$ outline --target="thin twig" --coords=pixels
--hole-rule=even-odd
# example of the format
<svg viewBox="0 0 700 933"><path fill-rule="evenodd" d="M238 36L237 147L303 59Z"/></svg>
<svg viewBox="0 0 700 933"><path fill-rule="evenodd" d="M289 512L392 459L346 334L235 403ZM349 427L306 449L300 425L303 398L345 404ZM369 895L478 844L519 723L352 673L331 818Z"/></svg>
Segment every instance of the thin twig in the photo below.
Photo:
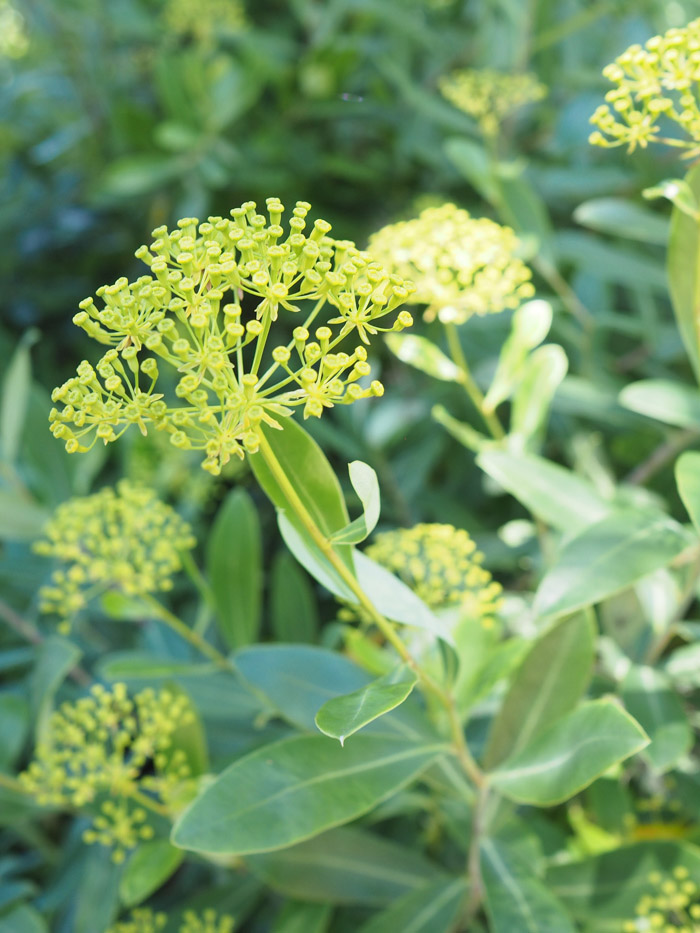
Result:
<svg viewBox="0 0 700 933"><path fill-rule="evenodd" d="M16 632L26 640L35 645L40 645L45 642L45 638L36 627L21 616L10 606L0 599L0 617ZM82 686L87 686L92 683L93 678L82 666L76 665L68 674L74 681Z"/></svg>

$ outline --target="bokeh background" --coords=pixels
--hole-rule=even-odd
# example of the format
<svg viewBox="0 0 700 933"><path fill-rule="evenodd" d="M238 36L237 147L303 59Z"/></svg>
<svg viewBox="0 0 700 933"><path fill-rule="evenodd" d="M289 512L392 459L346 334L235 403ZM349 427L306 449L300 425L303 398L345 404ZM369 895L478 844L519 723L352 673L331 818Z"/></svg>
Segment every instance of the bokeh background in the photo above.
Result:
<svg viewBox="0 0 700 933"><path fill-rule="evenodd" d="M666 293L664 263L668 205L641 201L642 188L683 172L674 150L606 151L588 145L589 117L607 88L600 70L627 46L693 18L698 4L676 0L271 0L0 0L0 361L6 429L0 472L0 533L6 542L0 574L22 604L30 603L36 583L25 546L57 503L124 474L149 482L194 517L208 520L230 483L247 480L236 464L217 482L157 437L131 437L123 444L70 459L48 433L49 391L72 374L78 361L96 351L71 321L80 300L118 277L142 274L133 253L155 226L193 215L222 214L247 199L309 200L340 236L365 245L372 230L430 204L452 199L475 214L504 219L483 196L483 165L489 158L477 123L438 93L439 77L459 67L533 73L548 89L545 98L519 110L503 128L497 171L512 180L510 214L533 266L539 296L552 300L556 312L552 337L567 349L571 369L555 400L545 453L580 468L623 476L659 443L659 432L616 405L617 390L629 379L683 373L687 367ZM463 448L429 417L433 404L444 404L457 418L479 424L459 389L410 370L379 348L374 362L388 390L381 402L339 410L309 427L339 464L360 456L379 470L384 491L383 522L388 525L443 519L473 530L495 570L529 559L504 545L492 529L525 513L505 496L494 496ZM492 370L511 318L505 313L469 322L466 349L477 377ZM593 198L628 197L642 213L625 235L580 208ZM586 327L571 311L578 300L591 312Z"/></svg>

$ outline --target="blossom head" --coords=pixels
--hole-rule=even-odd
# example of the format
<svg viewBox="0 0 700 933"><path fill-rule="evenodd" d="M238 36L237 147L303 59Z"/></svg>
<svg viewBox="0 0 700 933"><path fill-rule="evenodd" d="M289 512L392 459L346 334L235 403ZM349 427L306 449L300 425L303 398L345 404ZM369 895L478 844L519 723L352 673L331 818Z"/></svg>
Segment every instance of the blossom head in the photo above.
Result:
<svg viewBox="0 0 700 933"><path fill-rule="evenodd" d="M648 878L651 893L643 895L635 907L636 919L625 921L623 928L624 933L643 933L643 931L657 931L676 930L680 932L697 933L700 929L700 892L696 883L690 879L688 869L683 866L676 866L670 874L663 875L659 872L652 872Z"/></svg>
<svg viewBox="0 0 700 933"><path fill-rule="evenodd" d="M484 555L476 549L476 544L466 531L447 524L419 524L409 529L399 529L379 534L366 551L367 555L399 577L432 609L458 608L461 612L476 617L485 628L491 628L500 609L502 588L482 565Z"/></svg>
<svg viewBox="0 0 700 933"><path fill-rule="evenodd" d="M74 498L60 505L44 529L44 537L33 546L36 552L59 560L62 566L53 572L50 584L40 589L41 611L57 613L61 619L60 630L67 631L75 615L87 605L89 599L108 590L116 590L131 598L172 588L172 576L181 568L181 554L196 544L189 525L169 506L159 500L154 492L122 480L115 489L108 487L91 496Z"/></svg>
<svg viewBox="0 0 700 933"><path fill-rule="evenodd" d="M414 287L397 274L390 274L352 243L329 238L330 224L317 219L307 231L308 202L297 202L285 230L282 203L271 197L263 215L251 201L232 211L231 218L183 219L175 230L157 229L150 247L143 246L135 253L151 270L131 284L124 278L98 291L102 306L87 298L73 321L97 341L110 346L95 368L84 360L74 377L53 392L53 400L64 407L52 409L50 418L53 435L63 439L69 452L87 450L98 438L109 444L134 424L145 434L150 427L167 432L174 447L203 451L205 469L217 474L231 456L257 452L262 424L275 427L301 405L305 417L318 417L331 406L383 393L379 381L363 387L359 381L370 374L366 347L377 332L403 329L413 322L407 311L392 315L410 296ZM176 379L173 398L160 388L159 365L169 367ZM290 338L280 335L280 318L296 325ZM352 335L357 343L345 350L340 347ZM325 305L332 315L324 321L319 317Z"/></svg>
<svg viewBox="0 0 700 933"><path fill-rule="evenodd" d="M233 933L234 927L234 919L229 915L224 914L220 915L213 909L207 909L202 912L185 911L178 929L178 933ZM109 928L105 933L158 933L166 927L168 920L167 914L161 912L155 913L149 908L141 908L132 910L127 920L120 922Z"/></svg>
<svg viewBox="0 0 700 933"><path fill-rule="evenodd" d="M686 149L685 157L695 157L700 151L700 108L697 100L700 87L700 18L683 27L671 29L662 36L653 36L643 47L637 44L631 46L603 70L603 75L615 86L605 94L606 104L599 106L591 117L591 122L597 129L590 136L590 143L603 147L628 146L628 152L647 147L650 142L660 142ZM679 137L661 138L659 122L663 118L676 124L682 133Z"/></svg>
<svg viewBox="0 0 700 933"><path fill-rule="evenodd" d="M498 133L501 123L513 112L522 106L542 99L546 94L546 89L533 74L512 74L490 69L466 69L454 72L442 78L439 83L439 88L444 97L456 107L474 118L485 136L494 136Z"/></svg>
<svg viewBox="0 0 700 933"><path fill-rule="evenodd" d="M185 38L192 37L196 43L206 48L215 44L217 38L238 34L245 28L246 22L245 11L241 0L200 0L195 4L188 0L167 0L163 13L164 24L169 31Z"/></svg>
<svg viewBox="0 0 700 933"><path fill-rule="evenodd" d="M430 207L422 211L418 217L386 226L370 238L369 251L385 266L400 275L410 277L415 284L414 301L428 306L424 318L431 320L437 317L445 323L463 323L474 314L480 315L517 307L520 302L534 294L530 270L515 254L518 247L518 241L513 231L486 218L474 218L465 210L448 203L438 207Z"/></svg>
<svg viewBox="0 0 700 933"><path fill-rule="evenodd" d="M146 791L154 800L166 804L190 775L190 768L182 750L172 748L176 730L193 722L194 712L185 696L166 690L146 689L129 698L125 684L117 683L109 690L96 684L86 696L73 703L65 703L51 715L46 734L38 745L32 762L18 779L41 805L82 807L96 803L100 811L84 835L86 843L99 843L112 848L114 860L118 862L142 840L152 838L154 832L147 811L134 799L136 792ZM151 773L143 774L147 764Z"/></svg>

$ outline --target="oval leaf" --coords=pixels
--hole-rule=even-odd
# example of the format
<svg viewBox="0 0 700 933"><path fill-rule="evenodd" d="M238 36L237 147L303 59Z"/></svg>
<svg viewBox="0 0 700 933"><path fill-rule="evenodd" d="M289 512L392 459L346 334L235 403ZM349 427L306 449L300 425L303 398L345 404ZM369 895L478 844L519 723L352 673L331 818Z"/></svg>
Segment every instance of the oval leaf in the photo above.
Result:
<svg viewBox="0 0 700 933"><path fill-rule="evenodd" d="M576 222L593 230L643 242L665 245L669 235L669 225L667 220L656 212L631 200L615 197L603 197L589 200L579 205L575 210L573 216Z"/></svg>
<svg viewBox="0 0 700 933"><path fill-rule="evenodd" d="M676 462L675 469L675 476L679 495L690 517L697 532L700 533L700 452L689 452L682 453Z"/></svg>
<svg viewBox="0 0 700 933"><path fill-rule="evenodd" d="M380 495L377 474L369 465L361 461L354 461L349 464L349 473L351 482L362 504L364 514L349 524L343 529L333 534L331 539L334 543L349 544L356 544L366 539L372 532L376 526L380 513Z"/></svg>
<svg viewBox="0 0 700 933"><path fill-rule="evenodd" d="M322 736L293 737L262 748L232 764L184 811L172 829L173 845L199 852L238 855L269 851L289 846L359 817L407 784L446 750L445 745L418 745L398 739L368 735L356 737L344 748Z"/></svg>
<svg viewBox="0 0 700 933"><path fill-rule="evenodd" d="M218 628L226 644L233 649L255 642L259 633L262 591L262 547L260 525L256 508L250 496L242 489L235 489L228 496L219 510L208 540L206 567L215 605Z"/></svg>
<svg viewBox="0 0 700 933"><path fill-rule="evenodd" d="M539 734L521 751L510 757L490 776L490 781L501 793L517 802L543 806L551 806L565 801L591 783L613 765L636 753L649 744L649 739L639 724L613 701L602 699L583 703L579 708L558 720L544 732Z"/></svg>
<svg viewBox="0 0 700 933"><path fill-rule="evenodd" d="M390 349L402 362L406 363L438 380L456 382L461 381L461 372L458 366L441 351L437 346L427 339L416 334L392 333L386 336L385 340Z"/></svg>
<svg viewBox="0 0 700 933"><path fill-rule="evenodd" d="M381 716L400 705L410 694L417 680L416 674L403 670L403 679L396 681L396 672L383 676L355 692L334 698L326 702L319 710L314 719L319 730L330 737L337 738L342 746L346 738Z"/></svg>
<svg viewBox="0 0 700 933"><path fill-rule="evenodd" d="M580 613L562 621L537 639L518 669L491 728L484 760L486 768L491 769L508 756L516 753L528 744L531 739L554 721L573 709L586 690L591 676L594 658L596 627L591 613Z"/></svg>
<svg viewBox="0 0 700 933"><path fill-rule="evenodd" d="M682 427L700 428L700 392L690 386L668 380L642 380L625 387L620 393L619 398L620 403L630 410L670 425Z"/></svg>
<svg viewBox="0 0 700 933"><path fill-rule="evenodd" d="M613 514L588 527L564 545L554 565L541 582L536 595L534 610L541 615L561 615L598 602L630 586L646 575L669 564L687 545L687 538L681 526L666 516L647 512L627 511Z"/></svg>
<svg viewBox="0 0 700 933"><path fill-rule="evenodd" d="M120 899L124 905L129 907L137 905L146 899L170 878L180 865L184 857L183 851L174 847L166 840L154 840L149 842L141 843L130 858L120 879L119 890Z"/></svg>
<svg viewBox="0 0 700 933"><path fill-rule="evenodd" d="M698 256L700 249L700 231L697 216L691 216L687 211L688 198L679 205L674 202L667 258L667 272L672 304L681 335L696 378L700 379L700 339L698 310L700 306L700 267L698 263ZM700 191L700 166L695 165L686 175L685 181L696 202Z"/></svg>
<svg viewBox="0 0 700 933"><path fill-rule="evenodd" d="M487 913L492 933L575 933L575 928L564 908L533 873L531 867L518 858L501 842L487 838L482 840L480 847L480 860Z"/></svg>

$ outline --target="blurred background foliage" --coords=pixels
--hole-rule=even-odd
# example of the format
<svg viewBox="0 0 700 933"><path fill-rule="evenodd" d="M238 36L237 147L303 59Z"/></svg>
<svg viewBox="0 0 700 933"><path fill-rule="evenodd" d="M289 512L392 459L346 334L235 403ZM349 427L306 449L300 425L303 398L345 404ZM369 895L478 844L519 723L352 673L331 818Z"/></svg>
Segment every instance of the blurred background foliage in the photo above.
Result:
<svg viewBox="0 0 700 933"><path fill-rule="evenodd" d="M629 497L645 479L682 514L669 471L658 471L652 457L661 446L687 443L687 436L621 407L618 391L633 378L692 378L668 299L664 261L669 209L665 202L644 203L641 190L681 171L673 150L603 151L588 146L589 118L607 88L600 69L630 44L686 22L698 11L690 0L248 0L0 0L0 379L0 602L32 622L38 617L35 593L48 568L29 546L55 505L123 475L152 485L194 523L200 543L228 487L244 483L263 514L266 567L272 569L263 637L284 636L284 589L296 573L296 604L309 621L308 641L316 640L317 611L302 572L282 553L271 509L238 463L215 480L156 433L71 459L48 433L49 391L95 351L71 322L79 301L116 277L142 274L133 253L159 223L172 225L180 216L222 214L250 198L308 199L336 233L364 245L374 229L444 199L517 227L541 297L550 300L555 312L552 335L569 356L569 372L555 396L548 434L538 449L608 491L626 477ZM375 363L388 390L382 401L342 408L308 427L338 465L359 457L377 469L383 493L381 527L445 520L472 532L496 576L515 590L539 569L537 538L511 525L528 513L479 471L471 454L430 417L434 404L481 428L459 386L424 377L383 350ZM534 73L548 94L508 120L497 153L486 146L475 121L449 104L437 90L440 76L463 67ZM91 932L89 912L109 874L108 862L84 852L75 833L68 842L80 856L66 873L35 838L21 857L26 872L45 856L51 867L42 905L60 918L56 929ZM208 726L216 766L261 738L250 723L255 713L233 689L228 708L237 708L236 729L221 719L221 698L208 683L196 698ZM96 619L82 649L90 662L106 649L132 648L136 636L150 652L175 656L184 648L156 623L138 632ZM487 383L509 330L510 312L469 321L462 341L477 379ZM0 675L26 672L36 656L6 632ZM415 329L439 342L439 326L419 323ZM196 887L205 871L193 863L185 883ZM336 606L326 599L321 617L332 621ZM186 616L190 597L175 591Z"/></svg>

